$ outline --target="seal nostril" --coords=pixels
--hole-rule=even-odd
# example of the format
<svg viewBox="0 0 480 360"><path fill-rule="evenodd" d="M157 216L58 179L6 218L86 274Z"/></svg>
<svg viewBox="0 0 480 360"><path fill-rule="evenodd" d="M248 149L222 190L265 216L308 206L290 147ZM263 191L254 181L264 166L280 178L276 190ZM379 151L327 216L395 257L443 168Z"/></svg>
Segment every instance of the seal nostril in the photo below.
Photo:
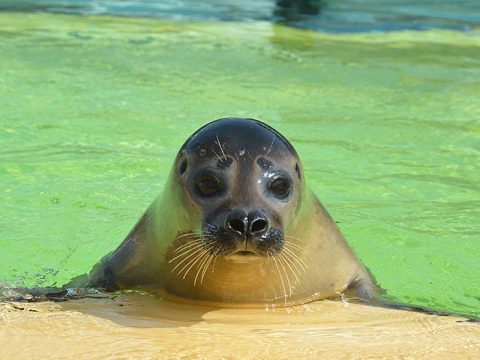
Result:
<svg viewBox="0 0 480 360"><path fill-rule="evenodd" d="M233 230L242 234L246 233L245 232L244 222L242 220L238 219L232 219L228 221L228 226Z"/></svg>
<svg viewBox="0 0 480 360"><path fill-rule="evenodd" d="M263 219L255 219L251 227L251 233L253 234L265 231L267 229L268 225L267 221Z"/></svg>

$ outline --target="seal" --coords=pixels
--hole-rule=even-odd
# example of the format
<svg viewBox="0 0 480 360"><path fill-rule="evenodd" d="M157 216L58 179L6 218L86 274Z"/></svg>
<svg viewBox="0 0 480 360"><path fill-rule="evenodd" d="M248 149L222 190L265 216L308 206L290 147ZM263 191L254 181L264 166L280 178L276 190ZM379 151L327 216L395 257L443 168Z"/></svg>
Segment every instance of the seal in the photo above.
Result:
<svg viewBox="0 0 480 360"><path fill-rule="evenodd" d="M355 256L327 211L306 184L301 162L294 148L286 138L266 124L254 119L224 118L212 122L197 130L184 144L179 151L163 192L151 205L140 220L117 249L102 259L88 275L88 286L110 289L142 289L159 293L171 298L217 305L263 306L267 304L286 306L309 302L317 299L335 297L344 293L370 300L377 294L377 288L368 271Z"/></svg>

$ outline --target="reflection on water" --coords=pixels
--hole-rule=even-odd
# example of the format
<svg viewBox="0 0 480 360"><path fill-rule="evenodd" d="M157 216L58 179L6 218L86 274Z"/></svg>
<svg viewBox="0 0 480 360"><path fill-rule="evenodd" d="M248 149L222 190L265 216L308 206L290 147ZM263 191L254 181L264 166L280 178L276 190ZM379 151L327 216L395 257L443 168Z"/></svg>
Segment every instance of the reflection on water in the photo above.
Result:
<svg viewBox="0 0 480 360"><path fill-rule="evenodd" d="M57 13L82 14L108 14L125 16L154 17L181 21L206 20L240 21L265 20L295 27L334 32L389 31L410 29L415 30L423 30L433 28L443 28L459 30L467 30L480 24L480 3L476 0L458 0L453 2L449 0L428 1L368 0L250 0L243 1L231 0L165 0L161 1L143 0L118 1L106 0L0 0L0 11L19 11L34 12L41 11Z"/></svg>
<svg viewBox="0 0 480 360"><path fill-rule="evenodd" d="M275 8L273 12L273 16L279 18L278 22L284 24L288 24L297 22L302 21L305 15L310 16L316 16L321 14L321 8L325 6L326 2L322 0L277 0Z"/></svg>

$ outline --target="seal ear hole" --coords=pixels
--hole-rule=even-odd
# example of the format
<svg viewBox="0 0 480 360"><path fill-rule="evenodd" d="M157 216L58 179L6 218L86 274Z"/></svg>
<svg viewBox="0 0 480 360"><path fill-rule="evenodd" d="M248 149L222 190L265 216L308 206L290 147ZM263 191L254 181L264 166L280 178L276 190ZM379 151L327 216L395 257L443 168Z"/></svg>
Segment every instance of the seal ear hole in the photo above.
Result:
<svg viewBox="0 0 480 360"><path fill-rule="evenodd" d="M187 168L187 161L188 160L184 159L181 164L179 170L179 174L182 175L184 174Z"/></svg>
<svg viewBox="0 0 480 360"><path fill-rule="evenodd" d="M298 162L295 166L295 169L298 179L301 179L301 175L300 170L298 164Z"/></svg>

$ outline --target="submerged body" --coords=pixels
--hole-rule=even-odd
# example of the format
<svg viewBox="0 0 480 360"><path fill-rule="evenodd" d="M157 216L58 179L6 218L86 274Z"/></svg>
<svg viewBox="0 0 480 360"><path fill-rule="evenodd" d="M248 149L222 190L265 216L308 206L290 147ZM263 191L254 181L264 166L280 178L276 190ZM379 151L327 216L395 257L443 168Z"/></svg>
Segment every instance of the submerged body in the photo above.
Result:
<svg viewBox="0 0 480 360"><path fill-rule="evenodd" d="M161 292L165 296L191 301L221 305L260 306L271 304L287 306L323 298L334 297L346 292L368 300L375 296L377 290L367 270L357 259L326 210L317 198L306 186L300 160L291 144L274 129L256 120L229 118L218 120L206 125L191 136L179 151L163 193L152 204L118 249L104 258L90 272L87 285L115 289L138 288Z"/></svg>

